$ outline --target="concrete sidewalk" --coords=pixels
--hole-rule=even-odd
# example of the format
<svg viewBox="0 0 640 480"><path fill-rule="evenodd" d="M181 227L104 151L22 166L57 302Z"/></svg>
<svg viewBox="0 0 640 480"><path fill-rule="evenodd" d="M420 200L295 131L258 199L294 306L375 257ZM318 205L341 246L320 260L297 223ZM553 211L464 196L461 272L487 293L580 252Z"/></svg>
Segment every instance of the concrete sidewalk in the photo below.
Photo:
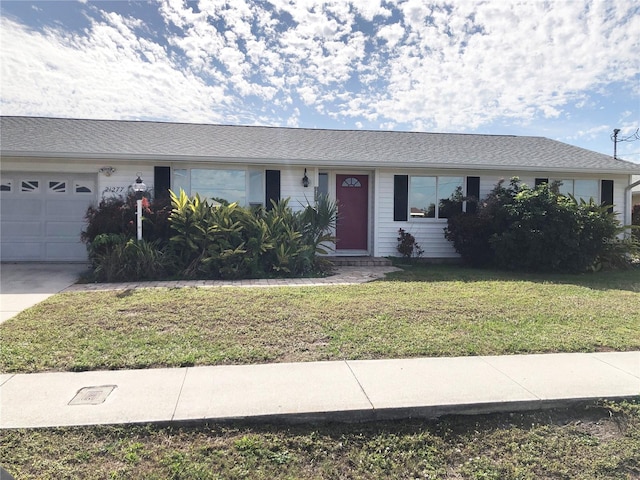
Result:
<svg viewBox="0 0 640 480"><path fill-rule="evenodd" d="M299 422L312 421L362 421L367 420L513 411L561 406L576 402L626 398L640 396L640 352L625 352L434 358L394 360L348 361L117 371L0 375L0 428L17 428L158 422L167 423L245 419Z"/></svg>

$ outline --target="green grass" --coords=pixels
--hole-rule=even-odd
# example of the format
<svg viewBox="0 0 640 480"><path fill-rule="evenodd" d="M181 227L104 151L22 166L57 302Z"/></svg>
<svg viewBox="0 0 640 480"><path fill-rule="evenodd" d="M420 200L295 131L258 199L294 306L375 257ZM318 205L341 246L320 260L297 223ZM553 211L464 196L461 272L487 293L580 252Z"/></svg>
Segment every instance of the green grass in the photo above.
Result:
<svg viewBox="0 0 640 480"><path fill-rule="evenodd" d="M138 368L172 366L328 360L529 353L625 350L640 350L640 270L582 275L520 275L481 271L448 266L426 266L392 274L386 280L355 286L274 288L164 289L59 294L0 325L0 369L4 372Z"/></svg>
<svg viewBox="0 0 640 480"><path fill-rule="evenodd" d="M76 428L4 431L0 443L0 457L5 468L18 479L235 479L446 479L549 480L553 479L628 480L640 477L640 409L638 404L625 403L577 409L470 417L446 417L437 421L382 422L356 425L289 426L237 424L171 428L146 426Z"/></svg>

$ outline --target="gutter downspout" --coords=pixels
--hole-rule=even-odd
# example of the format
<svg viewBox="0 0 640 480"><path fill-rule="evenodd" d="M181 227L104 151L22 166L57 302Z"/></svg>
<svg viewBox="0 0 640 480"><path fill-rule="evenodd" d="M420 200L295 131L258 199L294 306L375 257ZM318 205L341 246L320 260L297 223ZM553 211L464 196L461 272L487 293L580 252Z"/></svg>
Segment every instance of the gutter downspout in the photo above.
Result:
<svg viewBox="0 0 640 480"><path fill-rule="evenodd" d="M635 182L628 185L625 189L625 202L624 225L630 225L632 221L632 189L640 184L640 180Z"/></svg>

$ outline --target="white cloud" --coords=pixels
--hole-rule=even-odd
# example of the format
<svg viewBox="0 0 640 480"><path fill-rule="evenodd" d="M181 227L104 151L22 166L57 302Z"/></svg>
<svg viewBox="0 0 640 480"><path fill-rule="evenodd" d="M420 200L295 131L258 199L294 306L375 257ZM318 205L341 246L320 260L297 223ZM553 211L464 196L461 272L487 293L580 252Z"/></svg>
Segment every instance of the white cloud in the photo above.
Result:
<svg viewBox="0 0 640 480"><path fill-rule="evenodd" d="M2 18L2 114L56 115L94 118L171 118L179 120L220 120L221 116L216 113L216 104L226 100L222 91L217 87L208 86L199 78L188 72L179 71L161 46L138 41L130 25L118 15L108 15L104 22L95 22L86 36L69 35L49 29L41 33L34 32L6 18ZM153 54L154 62L148 62L149 51Z"/></svg>
<svg viewBox="0 0 640 480"><path fill-rule="evenodd" d="M157 26L162 42L142 18L131 18L115 13L100 13L101 3L92 3L87 15L92 23L86 32L70 33L60 28L34 31L6 17L2 24L2 113L89 116L215 121L237 121L297 124L302 120L295 106L303 104L339 122L353 122L358 128L385 127L469 132L497 122L521 125L540 118L555 119L567 118L570 108L597 109L592 92L604 91L613 81L639 96L637 38L640 27L640 7L622 0L523 1L515 2L460 0L455 2L411 0L395 2L325 0L201 0L197 3L180 0L162 0L157 9L166 24Z"/></svg>
<svg viewBox="0 0 640 480"><path fill-rule="evenodd" d="M378 36L386 40L389 48L393 48L401 41L405 34L405 30L399 23L395 23L390 25L386 25L382 27L378 30Z"/></svg>

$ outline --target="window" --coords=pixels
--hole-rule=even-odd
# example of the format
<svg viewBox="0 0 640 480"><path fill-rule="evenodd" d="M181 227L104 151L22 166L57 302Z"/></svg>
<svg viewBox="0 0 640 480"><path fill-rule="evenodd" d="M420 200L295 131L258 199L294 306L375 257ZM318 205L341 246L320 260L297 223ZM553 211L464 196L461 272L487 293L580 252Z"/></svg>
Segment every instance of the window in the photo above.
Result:
<svg viewBox="0 0 640 480"><path fill-rule="evenodd" d="M464 185L464 178L443 176L439 177L419 176L411 176L409 184L409 214L411 218L448 218L450 212L447 211L446 200L450 199L458 190L462 193Z"/></svg>
<svg viewBox="0 0 640 480"><path fill-rule="evenodd" d="M12 180L7 179L3 179L0 184L0 191L5 192L11 192L12 190Z"/></svg>
<svg viewBox="0 0 640 480"><path fill-rule="evenodd" d="M597 203L599 198L599 182L596 180L582 180L564 179L559 187L559 193L566 196L573 195L578 201L583 200L587 203L592 197Z"/></svg>
<svg viewBox="0 0 640 480"><path fill-rule="evenodd" d="M178 194L182 190L189 196L199 195L203 199L222 201L232 203L236 202L243 207L250 206L266 206L269 210L272 200L278 202L280 198L280 170L248 169L199 168L191 169L173 169L172 191Z"/></svg>
<svg viewBox="0 0 640 480"><path fill-rule="evenodd" d="M322 172L320 172L318 176L318 194L321 195L327 196L329 193L329 177L328 173Z"/></svg>
<svg viewBox="0 0 640 480"><path fill-rule="evenodd" d="M66 193L67 189L66 188L66 182L62 181L49 181L48 184L48 191L51 193Z"/></svg>
<svg viewBox="0 0 640 480"><path fill-rule="evenodd" d="M89 194L93 193L94 189L94 182L90 181L75 181L74 184L74 192L77 194Z"/></svg>
<svg viewBox="0 0 640 480"><path fill-rule="evenodd" d="M351 188L359 188L362 186L360 181L357 178L353 177L349 177L344 180L343 181L341 185L342 187Z"/></svg>
<svg viewBox="0 0 640 480"><path fill-rule="evenodd" d="M249 190L248 194L249 200L249 205L254 206L259 206L263 205L264 199L264 172L257 170L249 170Z"/></svg>
<svg viewBox="0 0 640 480"><path fill-rule="evenodd" d="M592 198L597 202L599 197L598 196L599 192L597 180L574 180L574 195L577 200L582 199L587 202Z"/></svg>
<svg viewBox="0 0 640 480"><path fill-rule="evenodd" d="M190 188L188 170L186 169L173 169L173 187L172 191L179 196L182 189L187 195L190 195Z"/></svg>
<svg viewBox="0 0 640 480"><path fill-rule="evenodd" d="M20 191L26 193L34 193L39 191L39 181L33 180L23 180L21 183L21 187Z"/></svg>
<svg viewBox="0 0 640 480"><path fill-rule="evenodd" d="M246 172L242 170L202 169L192 169L190 177L191 183L191 195L199 194L202 197L214 200L224 200L230 203L236 202L243 206L246 205Z"/></svg>

